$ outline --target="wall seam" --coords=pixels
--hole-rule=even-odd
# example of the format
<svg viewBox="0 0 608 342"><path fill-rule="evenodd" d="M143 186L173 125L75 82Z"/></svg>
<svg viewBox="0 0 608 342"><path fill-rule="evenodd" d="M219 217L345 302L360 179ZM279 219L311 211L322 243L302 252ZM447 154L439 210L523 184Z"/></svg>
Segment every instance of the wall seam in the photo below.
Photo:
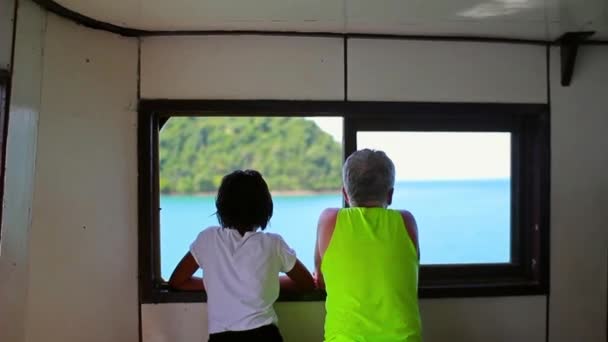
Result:
<svg viewBox="0 0 608 342"><path fill-rule="evenodd" d="M137 37L137 46L138 44L137 53L137 94L136 94L138 102L141 98L141 55L142 39L141 37Z"/></svg>
<svg viewBox="0 0 608 342"><path fill-rule="evenodd" d="M546 297L545 320L546 318L545 327L545 341L550 342L550 308L551 292L550 288L551 284L551 226L550 214L549 216L549 224L547 228L547 233L546 235L547 239L546 243L547 247L547 270L548 274L547 278L548 284L548 289ZM551 114L552 110L551 105L551 46L547 44L546 51L546 68L547 100L549 116L549 127L548 131L549 147L549 177L551 177L551 159L552 161L551 152ZM551 185L549 185L549 202L551 201ZM549 184L551 184L551 179L549 179ZM551 208L551 204L549 203L549 208Z"/></svg>
<svg viewBox="0 0 608 342"><path fill-rule="evenodd" d="M139 134L139 105L141 98L141 54L142 38L138 36L137 40L138 44L137 57L137 95L136 93L137 101L137 110L136 133ZM143 304L141 300L141 288L139 278L140 273L139 266L139 260L137 264L138 265L137 269L138 279L137 290L138 296L137 301L138 323L138 341L141 342L143 341L142 308ZM137 142L136 147L139 143L139 136ZM138 168L138 178L139 176L139 165ZM138 238L139 236L139 226L138 228ZM140 153L137 151L137 155ZM139 253L137 253L137 254L139 258ZM140 158L138 156L137 160Z"/></svg>
<svg viewBox="0 0 608 342"><path fill-rule="evenodd" d="M348 38L344 36L343 41L343 55L344 73L343 78L344 76L344 95L343 93L344 102L348 102Z"/></svg>

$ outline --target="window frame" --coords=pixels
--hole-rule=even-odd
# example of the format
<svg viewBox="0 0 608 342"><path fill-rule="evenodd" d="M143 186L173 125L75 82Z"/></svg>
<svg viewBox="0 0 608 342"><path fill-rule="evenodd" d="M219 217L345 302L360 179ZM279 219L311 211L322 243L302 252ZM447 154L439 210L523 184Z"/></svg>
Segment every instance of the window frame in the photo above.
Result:
<svg viewBox="0 0 608 342"><path fill-rule="evenodd" d="M549 106L545 104L489 103L433 103L411 102L235 100L141 100L139 104L138 142L139 196L139 284L140 303L186 302L205 302L205 292L179 291L170 290L160 277L159 209L160 205L158 145L159 128L172 116L287 116L298 117L327 116L343 118L343 159L356 149L356 131L417 131L510 132L512 137L511 165L512 169L511 188L511 255L512 263L500 264L483 264L421 265L419 295L423 298L527 295L548 294L549 202ZM325 292L317 291L301 295L280 293L279 301L316 301L325 299Z"/></svg>

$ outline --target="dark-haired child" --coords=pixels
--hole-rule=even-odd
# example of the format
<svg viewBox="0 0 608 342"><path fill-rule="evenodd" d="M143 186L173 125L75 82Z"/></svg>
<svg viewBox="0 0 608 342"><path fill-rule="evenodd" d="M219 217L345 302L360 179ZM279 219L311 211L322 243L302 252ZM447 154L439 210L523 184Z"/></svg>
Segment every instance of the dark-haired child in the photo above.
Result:
<svg viewBox="0 0 608 342"><path fill-rule="evenodd" d="M189 251L179 263L171 276L169 283L172 288L184 290L207 290L208 302L209 342L232 341L283 341L277 325L277 316L272 306L279 296L279 289L297 291L305 291L314 289L314 282L311 274L297 258L294 252L279 235L258 231L265 229L273 213L273 202L267 185L259 172L252 170L239 170L225 176L219 188L216 201L217 215L220 226L213 226L203 230L192 244ZM203 279L192 276L200 266L204 272ZM284 272L288 275L279 277L280 272Z"/></svg>

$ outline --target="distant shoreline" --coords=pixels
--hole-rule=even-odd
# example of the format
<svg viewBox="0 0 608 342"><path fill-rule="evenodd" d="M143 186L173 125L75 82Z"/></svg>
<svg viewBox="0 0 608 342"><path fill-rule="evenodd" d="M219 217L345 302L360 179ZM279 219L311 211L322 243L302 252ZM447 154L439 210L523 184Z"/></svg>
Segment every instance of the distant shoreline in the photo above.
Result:
<svg viewBox="0 0 608 342"><path fill-rule="evenodd" d="M482 179L439 179L435 180L431 179L429 180L397 180L395 184L429 184L436 183L434 184L449 183L468 183L466 182L482 183L501 182L510 181L510 178L484 178ZM327 195L341 195L341 190L322 190L318 191L312 190L278 190L274 191L271 191L272 196L278 196L291 197L304 196ZM161 193L162 196L180 196L203 197L212 197L217 195L217 191L212 192L186 193Z"/></svg>
<svg viewBox="0 0 608 342"><path fill-rule="evenodd" d="M328 195L340 195L342 191L338 190L323 190L319 191L309 190L278 190L276 191L271 191L271 196L279 196L290 197L305 196ZM161 193L161 196L180 196L203 197L212 197L217 195L217 192L202 192L198 193Z"/></svg>

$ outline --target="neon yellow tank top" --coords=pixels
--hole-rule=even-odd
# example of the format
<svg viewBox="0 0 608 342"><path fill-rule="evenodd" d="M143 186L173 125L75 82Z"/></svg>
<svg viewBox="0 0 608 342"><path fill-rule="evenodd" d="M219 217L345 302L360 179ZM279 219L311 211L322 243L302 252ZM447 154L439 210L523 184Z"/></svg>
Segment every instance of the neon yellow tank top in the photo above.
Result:
<svg viewBox="0 0 608 342"><path fill-rule="evenodd" d="M365 208L357 207L339 210L334 231L331 240L322 260L321 269L324 277L327 295L326 304L325 341L390 342L394 341L415 342L421 341L421 324L418 306L417 290L418 282L418 258L416 249L407 232L400 212L382 208Z"/></svg>

